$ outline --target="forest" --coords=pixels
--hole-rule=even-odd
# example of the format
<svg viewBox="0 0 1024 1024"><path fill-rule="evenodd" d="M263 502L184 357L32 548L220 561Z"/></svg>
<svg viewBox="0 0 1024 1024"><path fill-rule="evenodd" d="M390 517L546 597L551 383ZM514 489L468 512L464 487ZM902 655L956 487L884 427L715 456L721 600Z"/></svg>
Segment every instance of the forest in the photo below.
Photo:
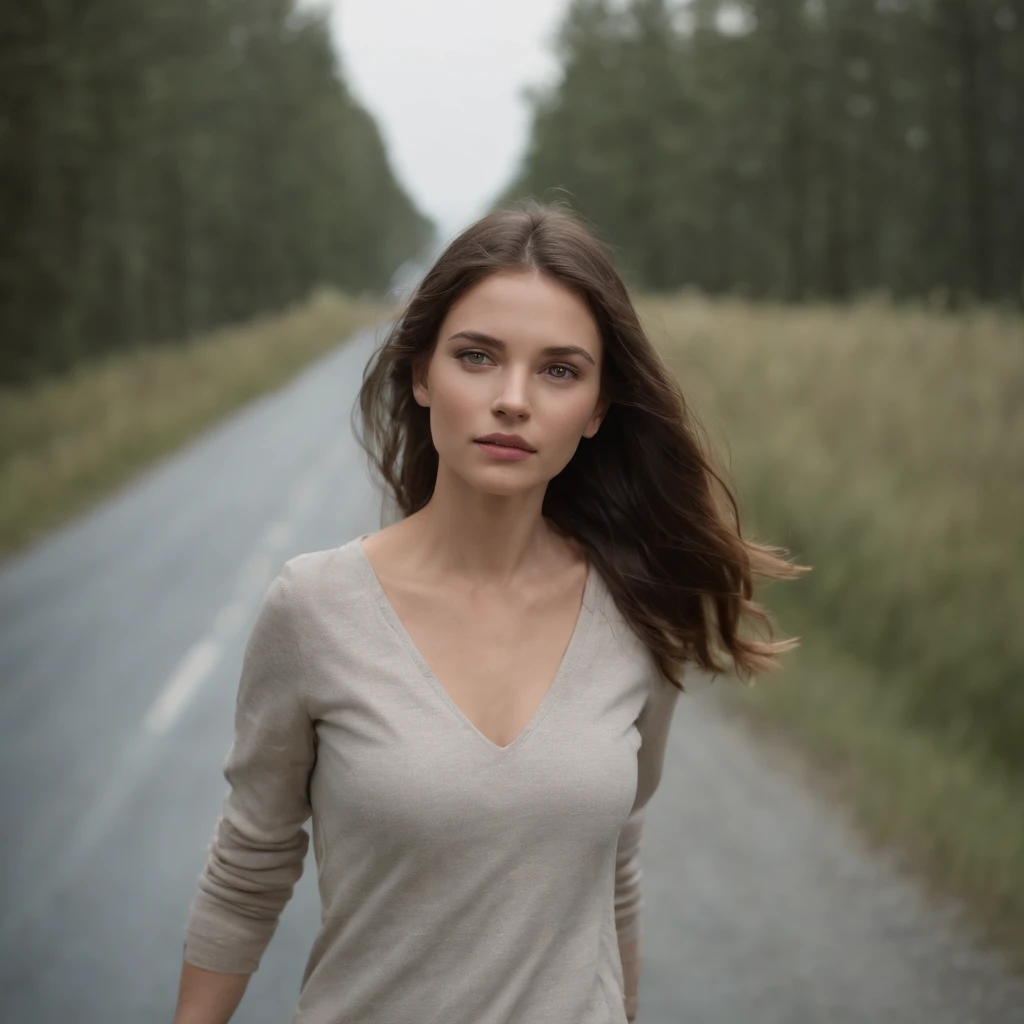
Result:
<svg viewBox="0 0 1024 1024"><path fill-rule="evenodd" d="M878 290L897 298L925 296L951 308L972 300L1024 304L1024 0L626 0L574 0L556 42L562 74L553 86L532 91L533 129L530 147L515 177L496 205L523 194L565 199L588 216L616 247L634 285L656 291L695 286L705 291L796 301L818 298L842 302Z"/></svg>
<svg viewBox="0 0 1024 1024"><path fill-rule="evenodd" d="M316 285L331 285L348 292L381 291L400 262L422 251L434 228L392 174L375 121L348 91L323 11L301 9L291 0L91 0L87 3L10 3L0 9L0 384L15 385L62 371L98 354L181 340L203 331L302 301Z"/></svg>

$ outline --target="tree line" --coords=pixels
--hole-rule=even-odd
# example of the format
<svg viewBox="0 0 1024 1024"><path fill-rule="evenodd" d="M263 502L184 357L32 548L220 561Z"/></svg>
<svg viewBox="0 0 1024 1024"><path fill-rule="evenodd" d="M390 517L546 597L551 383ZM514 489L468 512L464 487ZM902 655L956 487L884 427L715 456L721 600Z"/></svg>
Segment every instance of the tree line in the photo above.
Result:
<svg viewBox="0 0 1024 1024"><path fill-rule="evenodd" d="M60 1L3 4L0 21L0 383L21 383L105 351L186 339L195 332L299 301L318 282L350 290L381 290L397 266L427 246L435 230L394 178L375 122L348 91L332 45L325 12L300 10L293 0L97 0L79 4Z"/></svg>
<svg viewBox="0 0 1024 1024"><path fill-rule="evenodd" d="M1024 303L1024 0L573 0L556 41L562 75L552 87L532 90L533 124L530 144L516 176L495 205L526 195L566 199L591 219L621 254L624 270L636 285L662 291L693 284L713 292L735 291L761 297L844 300L879 289L898 297L937 295L952 306L966 298Z"/></svg>

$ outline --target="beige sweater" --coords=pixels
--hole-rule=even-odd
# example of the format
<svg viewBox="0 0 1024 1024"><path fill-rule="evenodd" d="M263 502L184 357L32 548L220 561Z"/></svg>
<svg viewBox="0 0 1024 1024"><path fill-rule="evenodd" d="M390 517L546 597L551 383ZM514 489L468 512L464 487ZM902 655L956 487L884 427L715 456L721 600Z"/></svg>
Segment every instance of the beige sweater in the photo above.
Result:
<svg viewBox="0 0 1024 1024"><path fill-rule="evenodd" d="M600 573L591 567L580 615L553 684L525 730L507 747L497 746L472 725L433 675L395 613L360 542L365 534L335 548L289 559L266 593L247 645L238 689L234 739L223 770L229 786L187 920L185 961L219 973L255 972L302 869L311 829L322 908L321 927L310 951L292 1024L622 1024L627 1020L620 944L638 938L642 903L639 849L643 809L658 785L678 690L656 673L652 656L621 616Z"/></svg>

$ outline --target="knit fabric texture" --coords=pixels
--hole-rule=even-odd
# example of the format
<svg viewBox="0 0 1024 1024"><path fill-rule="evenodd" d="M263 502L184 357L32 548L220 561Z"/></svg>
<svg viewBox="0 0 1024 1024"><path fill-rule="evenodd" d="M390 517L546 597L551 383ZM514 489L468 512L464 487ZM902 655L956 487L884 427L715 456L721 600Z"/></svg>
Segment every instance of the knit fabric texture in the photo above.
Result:
<svg viewBox="0 0 1024 1024"><path fill-rule="evenodd" d="M228 974L256 971L300 875L311 838L323 912L305 968L291 1024L627 1024L627 1003L619 944L639 937L643 903L640 846L644 808L658 786L678 690L658 673L652 656L619 612L601 574L591 564L578 619L555 678L531 720L510 744L502 748L480 733L441 686L397 617L362 546L366 533L336 548L298 555L286 562L264 596L247 642L238 687L233 741L223 767L228 788L187 918L184 960L199 967Z"/></svg>

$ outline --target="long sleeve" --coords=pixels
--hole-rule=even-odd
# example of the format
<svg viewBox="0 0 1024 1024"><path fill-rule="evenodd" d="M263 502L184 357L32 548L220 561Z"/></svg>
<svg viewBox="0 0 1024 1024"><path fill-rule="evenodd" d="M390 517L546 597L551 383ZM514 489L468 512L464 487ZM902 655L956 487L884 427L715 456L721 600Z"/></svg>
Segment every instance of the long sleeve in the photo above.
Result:
<svg viewBox="0 0 1024 1024"><path fill-rule="evenodd" d="M638 754L638 788L633 810L621 830L617 848L615 878L615 920L625 985L624 994L627 1020L631 1022L636 1018L639 986L640 960L641 911L644 906L640 849L646 805L660 783L671 722L679 692L678 688L662 678L656 678L653 690L637 722L642 741Z"/></svg>
<svg viewBox="0 0 1024 1024"><path fill-rule="evenodd" d="M246 646L236 700L234 738L222 770L229 786L188 916L184 960L201 968L226 973L253 973L276 928L280 916L301 874L310 837L302 827L309 817L308 778L315 760L315 734L305 706L302 671L294 623L295 607L287 586L288 564L266 591Z"/></svg>
<svg viewBox="0 0 1024 1024"><path fill-rule="evenodd" d="M627 1020L633 1022L637 1013L640 966L640 918L643 905L639 851L645 808L639 808L631 814L621 831L617 851L615 885L615 914L618 943L624 982L624 998Z"/></svg>

